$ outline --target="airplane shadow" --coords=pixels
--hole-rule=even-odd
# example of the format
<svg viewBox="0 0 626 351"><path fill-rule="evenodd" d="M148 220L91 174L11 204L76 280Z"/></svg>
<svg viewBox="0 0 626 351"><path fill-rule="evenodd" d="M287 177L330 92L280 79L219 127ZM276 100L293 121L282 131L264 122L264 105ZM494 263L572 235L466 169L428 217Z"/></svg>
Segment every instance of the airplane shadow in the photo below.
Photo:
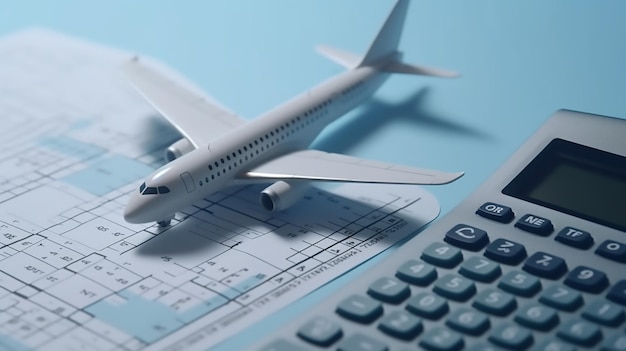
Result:
<svg viewBox="0 0 626 351"><path fill-rule="evenodd" d="M426 101L431 91L427 86L418 90L399 103L390 103L374 98L365 103L354 114L350 116L350 120L329 131L324 137L315 141L313 147L317 149L331 152L347 153L359 144L368 142L367 138L391 119L406 119L416 126L425 129L443 131L458 136L463 136L471 138L493 139L493 136L487 134L480 130L454 120L447 119L428 110L426 106Z"/></svg>

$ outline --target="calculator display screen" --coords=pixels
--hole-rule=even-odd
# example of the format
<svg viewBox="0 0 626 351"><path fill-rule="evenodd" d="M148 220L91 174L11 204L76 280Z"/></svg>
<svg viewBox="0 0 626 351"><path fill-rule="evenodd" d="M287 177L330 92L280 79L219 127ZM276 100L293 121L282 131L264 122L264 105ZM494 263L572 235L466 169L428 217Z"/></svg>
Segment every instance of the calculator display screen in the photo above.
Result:
<svg viewBox="0 0 626 351"><path fill-rule="evenodd" d="M626 231L626 158L621 156L609 153L560 139L554 139L520 174L504 188L503 193L534 203L617 229Z"/></svg>

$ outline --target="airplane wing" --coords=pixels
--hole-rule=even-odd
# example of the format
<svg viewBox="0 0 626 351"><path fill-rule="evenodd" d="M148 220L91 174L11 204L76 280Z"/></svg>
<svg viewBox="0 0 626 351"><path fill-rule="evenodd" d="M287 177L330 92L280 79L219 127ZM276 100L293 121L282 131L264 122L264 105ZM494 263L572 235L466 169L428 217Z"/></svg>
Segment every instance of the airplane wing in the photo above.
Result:
<svg viewBox="0 0 626 351"><path fill-rule="evenodd" d="M272 180L300 180L378 183L413 184L433 185L449 183L461 177L464 173L449 173L365 160L350 156L314 150L303 150L284 155L262 164L240 175L239 179L251 180L255 179Z"/></svg>
<svg viewBox="0 0 626 351"><path fill-rule="evenodd" d="M205 145L214 138L244 123L243 119L215 103L171 80L140 62L138 58L134 58L122 66L122 70L125 76L142 95L185 137L196 147Z"/></svg>

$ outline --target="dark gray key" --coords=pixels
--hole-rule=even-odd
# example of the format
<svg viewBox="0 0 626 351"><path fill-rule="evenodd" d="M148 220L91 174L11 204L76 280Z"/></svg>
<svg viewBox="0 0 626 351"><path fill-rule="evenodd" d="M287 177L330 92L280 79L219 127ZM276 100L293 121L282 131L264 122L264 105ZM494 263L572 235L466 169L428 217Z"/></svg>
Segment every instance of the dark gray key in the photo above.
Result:
<svg viewBox="0 0 626 351"><path fill-rule="evenodd" d="M396 277L408 283L417 285L422 286L427 286L435 280L437 276L437 272L434 266L424 262L415 260L409 260L399 267L396 273Z"/></svg>
<svg viewBox="0 0 626 351"><path fill-rule="evenodd" d="M446 322L446 325L460 332L476 336L481 334L489 328L490 324L488 317L482 313L470 308L457 308L449 316Z"/></svg>
<svg viewBox="0 0 626 351"><path fill-rule="evenodd" d="M505 316L512 312L517 306L515 298L511 295L498 289L488 288L477 295L472 305L474 308L487 313L499 316Z"/></svg>
<svg viewBox="0 0 626 351"><path fill-rule="evenodd" d="M495 327L490 334L488 340L496 345L510 349L519 350L525 349L532 344L533 338L531 333L526 329L520 326L508 322L504 322Z"/></svg>
<svg viewBox="0 0 626 351"><path fill-rule="evenodd" d="M430 292L422 292L409 299L406 305L406 309L410 312L422 317L433 320L438 319L448 312L449 308L446 300Z"/></svg>
<svg viewBox="0 0 626 351"><path fill-rule="evenodd" d="M564 284L570 287L586 292L599 293L609 286L609 280L604 272L585 266L579 266L570 271L565 278Z"/></svg>
<svg viewBox="0 0 626 351"><path fill-rule="evenodd" d="M260 349L260 351L306 351L308 350L298 345L286 340L282 339L278 339L273 341L269 344Z"/></svg>
<svg viewBox="0 0 626 351"><path fill-rule="evenodd" d="M558 324L558 316L555 310L549 307L534 303L531 303L519 309L515 316L514 320L520 324L533 329L541 331L548 331Z"/></svg>
<svg viewBox="0 0 626 351"><path fill-rule="evenodd" d="M511 271L502 277L497 286L501 289L519 296L530 297L537 293L541 287L539 280L535 277L527 273L519 271Z"/></svg>
<svg viewBox="0 0 626 351"><path fill-rule="evenodd" d="M421 320L413 315L405 311L397 310L399 311L394 311L384 316L380 321L378 328L382 331L391 336L406 340L410 340L416 337L423 329Z"/></svg>
<svg viewBox="0 0 626 351"><path fill-rule="evenodd" d="M558 328L557 336L569 342L589 347L594 346L601 338L601 333L600 328L596 325L577 318L567 320L567 321Z"/></svg>
<svg viewBox="0 0 626 351"><path fill-rule="evenodd" d="M471 280L452 274L448 274L437 280L433 289L434 292L444 297L457 301L465 301L467 300L476 293L476 288L474 284Z"/></svg>
<svg viewBox="0 0 626 351"><path fill-rule="evenodd" d="M588 303L582 310L582 317L588 320L607 326L618 326L623 322L625 317L624 310L621 306L601 298Z"/></svg>
<svg viewBox="0 0 626 351"><path fill-rule="evenodd" d="M540 342L531 349L531 351L576 351L576 348L570 344L562 342L553 338L549 337L549 338L545 339L541 342Z"/></svg>
<svg viewBox="0 0 626 351"><path fill-rule="evenodd" d="M500 265L488 259L477 256L473 256L465 261L461 266L459 272L462 275L471 279L483 282L491 282L501 275L501 270Z"/></svg>
<svg viewBox="0 0 626 351"><path fill-rule="evenodd" d="M461 262L463 258L462 254L460 250L449 245L443 243L435 242L430 245L422 251L421 259L427 262L437 266L449 268L453 268Z"/></svg>
<svg viewBox="0 0 626 351"><path fill-rule="evenodd" d="M441 327L435 327L424 334L419 343L419 346L431 351L454 351L462 349L464 342L461 336L456 333L451 331L447 328Z"/></svg>
<svg viewBox="0 0 626 351"><path fill-rule="evenodd" d="M458 224L446 233L443 241L460 248L473 251L477 251L481 250L490 242L487 234L485 231L475 227L463 224Z"/></svg>
<svg viewBox="0 0 626 351"><path fill-rule="evenodd" d="M302 326L297 333L298 337L306 341L319 346L330 346L342 336L342 330L338 324L328 319L321 317L315 317Z"/></svg>
<svg viewBox="0 0 626 351"><path fill-rule="evenodd" d="M543 304L565 311L574 311L580 307L583 303L582 295L577 291L565 286L559 285L552 285L545 289L541 294L539 300Z"/></svg>
<svg viewBox="0 0 626 351"><path fill-rule="evenodd" d="M383 308L381 303L369 297L355 294L348 297L339 303L336 309L336 313L351 320L362 323L371 323L383 314Z"/></svg>
<svg viewBox="0 0 626 351"><path fill-rule="evenodd" d="M605 339L602 345L601 351L626 351L626 334L618 331L612 335Z"/></svg>
<svg viewBox="0 0 626 351"><path fill-rule="evenodd" d="M388 349L387 345L378 340L368 336L358 333L357 333L341 341L337 346L337 351L387 351Z"/></svg>
<svg viewBox="0 0 626 351"><path fill-rule="evenodd" d="M395 304L400 303L410 296L410 290L407 284L394 278L383 277L378 279L370 285L367 292L370 296L382 301Z"/></svg>

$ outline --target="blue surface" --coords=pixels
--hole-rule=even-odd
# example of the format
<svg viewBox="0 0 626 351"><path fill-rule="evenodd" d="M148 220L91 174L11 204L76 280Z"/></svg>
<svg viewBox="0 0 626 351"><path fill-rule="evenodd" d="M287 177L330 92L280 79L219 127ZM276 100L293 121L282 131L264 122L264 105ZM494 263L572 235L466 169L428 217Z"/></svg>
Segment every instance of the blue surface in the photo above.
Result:
<svg viewBox="0 0 626 351"><path fill-rule="evenodd" d="M499 1L495 0L412 1L401 47L407 60L460 71L463 77L452 80L397 76L389 80L377 94L375 101L352 113L328 131L316 144L319 148L380 160L453 171L464 170L467 176L452 185L431 189L441 201L443 212L448 211L482 182L556 109L567 108L626 118L626 41L622 38L626 30L626 1L552 0ZM119 0L103 2L67 1L43 2L30 0L5 3L0 11L0 35L34 25L47 27L159 58L190 77L224 104L245 117L251 118L340 71L339 67L312 52L315 44L325 43L357 52L364 52L394 1L266 0L257 2L238 0L176 2ZM252 343L348 281L348 275L219 347L220 350L239 349ZM375 259L358 270L365 270Z"/></svg>

